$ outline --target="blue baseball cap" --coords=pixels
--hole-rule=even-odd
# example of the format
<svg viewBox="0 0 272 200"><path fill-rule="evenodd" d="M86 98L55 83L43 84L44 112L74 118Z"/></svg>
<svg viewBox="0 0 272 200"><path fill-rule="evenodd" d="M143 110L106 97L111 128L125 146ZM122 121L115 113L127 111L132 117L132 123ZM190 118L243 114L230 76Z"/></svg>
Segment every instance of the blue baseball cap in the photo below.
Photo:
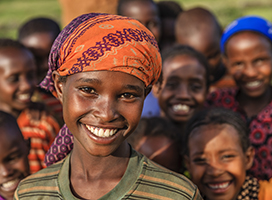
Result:
<svg viewBox="0 0 272 200"><path fill-rule="evenodd" d="M245 31L254 31L262 34L272 41L272 23L267 20L261 17L257 16L246 16L239 18L230 23L225 29L223 34L221 38L221 42L220 47L221 47L221 51L223 54L225 50L224 47L228 39L233 35L238 32Z"/></svg>

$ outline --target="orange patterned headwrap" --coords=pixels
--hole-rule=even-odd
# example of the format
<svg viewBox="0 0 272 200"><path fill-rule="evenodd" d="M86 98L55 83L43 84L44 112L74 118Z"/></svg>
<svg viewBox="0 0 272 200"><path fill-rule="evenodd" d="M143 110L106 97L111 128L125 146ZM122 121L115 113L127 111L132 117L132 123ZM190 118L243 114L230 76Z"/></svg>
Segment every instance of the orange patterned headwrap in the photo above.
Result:
<svg viewBox="0 0 272 200"><path fill-rule="evenodd" d="M57 70L61 76L66 76L81 72L92 71L99 71L103 70L125 72L138 78L144 82L146 86L153 84L157 81L161 72L161 58L156 40L150 31L137 20L126 17L106 14L90 13L78 17L65 27L56 39L52 47L49 59L49 70L45 79L41 82L40 86L50 91L56 96L55 89L53 85L52 72Z"/></svg>

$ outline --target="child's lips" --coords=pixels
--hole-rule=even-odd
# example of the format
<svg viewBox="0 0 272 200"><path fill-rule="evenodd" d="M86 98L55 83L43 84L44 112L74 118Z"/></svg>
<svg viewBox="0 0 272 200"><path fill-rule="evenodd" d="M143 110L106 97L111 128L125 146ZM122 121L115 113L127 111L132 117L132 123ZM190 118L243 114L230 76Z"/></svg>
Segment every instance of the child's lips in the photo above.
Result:
<svg viewBox="0 0 272 200"><path fill-rule="evenodd" d="M88 125L86 125L86 128L90 131L95 135L99 137L105 138L113 136L117 131L119 129L109 129L96 127Z"/></svg>
<svg viewBox="0 0 272 200"><path fill-rule="evenodd" d="M5 182L1 184L0 183L1 190L8 192L13 191L16 189L21 179L17 178L15 178L15 179Z"/></svg>
<svg viewBox="0 0 272 200"><path fill-rule="evenodd" d="M17 96L17 99L21 101L30 101L31 97L31 94L29 93L25 93L27 94L21 94Z"/></svg>
<svg viewBox="0 0 272 200"><path fill-rule="evenodd" d="M180 103L181 104L174 104L172 105L172 109L174 112L175 113L179 115L187 115L191 110L192 109L190 105L189 107L189 105Z"/></svg>
<svg viewBox="0 0 272 200"><path fill-rule="evenodd" d="M217 193L221 193L226 191L231 183L231 181L223 181L225 182L212 183L208 183L206 184L209 189L213 190L213 192Z"/></svg>
<svg viewBox="0 0 272 200"><path fill-rule="evenodd" d="M256 89L262 85L262 81L258 80L254 80L256 81L245 82L244 85L247 89L253 90Z"/></svg>

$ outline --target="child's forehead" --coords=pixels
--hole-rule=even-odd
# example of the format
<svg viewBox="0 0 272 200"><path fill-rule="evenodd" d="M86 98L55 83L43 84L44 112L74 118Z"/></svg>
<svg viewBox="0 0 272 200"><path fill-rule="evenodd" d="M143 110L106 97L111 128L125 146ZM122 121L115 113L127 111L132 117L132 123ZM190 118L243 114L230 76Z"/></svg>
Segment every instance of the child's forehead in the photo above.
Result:
<svg viewBox="0 0 272 200"><path fill-rule="evenodd" d="M6 72L17 71L22 69L21 66L29 66L23 69L33 68L32 67L34 64L34 57L32 53L28 50L26 49L22 49L15 47L7 47L5 48L0 48L0 68L2 72Z"/></svg>
<svg viewBox="0 0 272 200"><path fill-rule="evenodd" d="M270 45L270 48L272 48L272 41L264 35L258 32L254 31L247 30L245 31L241 31L234 34L226 41L225 45L226 55L227 53L227 49L230 45L230 43L232 47L236 47L241 45L241 43L250 41L251 43L257 45L255 44L262 45Z"/></svg>
<svg viewBox="0 0 272 200"><path fill-rule="evenodd" d="M123 9L129 9L133 7L145 6L146 7L151 10L151 9L155 8L157 11L157 8L154 2L150 1L134 0L132 1L127 1L127 2L125 1L123 5Z"/></svg>
<svg viewBox="0 0 272 200"><path fill-rule="evenodd" d="M248 35L246 36L251 36L251 38L256 40L263 39L267 40L267 42L271 43L271 40L261 33L255 31L247 30L243 30L245 31L241 31L234 34L230 37L226 43L226 45L228 44L230 40L234 38L238 40L243 40L248 38L245 38L241 36Z"/></svg>
<svg viewBox="0 0 272 200"><path fill-rule="evenodd" d="M228 133L223 135L230 138L234 138L232 137L238 138L238 133L236 129L232 126L228 124L206 124L208 125L204 125L197 127L191 131L189 138L189 142L192 138L199 140L205 141L205 140L209 141L209 140L222 134L223 133Z"/></svg>
<svg viewBox="0 0 272 200"><path fill-rule="evenodd" d="M191 66L194 66L194 68L198 68L197 72L202 72L204 68L204 72L203 75L205 75L205 72L206 70L202 63L194 56L189 54L179 54L172 57L167 58L163 63L163 73L166 75L168 75L177 70L184 68L184 69L189 67L191 69L190 65Z"/></svg>
<svg viewBox="0 0 272 200"><path fill-rule="evenodd" d="M196 145L197 147L198 148L212 150L213 148L216 149L223 149L227 148L228 149L232 148L237 149L242 149L241 144L239 137L239 134L236 129L232 126L228 124L211 124L207 125L204 125L194 129L191 133L189 137L189 147L191 151L193 146L194 149Z"/></svg>

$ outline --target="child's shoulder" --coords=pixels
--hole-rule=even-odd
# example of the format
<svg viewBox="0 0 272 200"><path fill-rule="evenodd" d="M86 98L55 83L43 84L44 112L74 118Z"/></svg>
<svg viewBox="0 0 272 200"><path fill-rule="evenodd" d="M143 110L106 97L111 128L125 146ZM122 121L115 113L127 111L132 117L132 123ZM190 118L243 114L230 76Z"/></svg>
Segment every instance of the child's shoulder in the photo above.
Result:
<svg viewBox="0 0 272 200"><path fill-rule="evenodd" d="M49 200L50 198L55 199L62 199L60 191L58 185L58 178L60 170L63 165L65 159L61 161L46 168L39 171L38 172L31 175L21 181L15 193L15 199L34 199L39 197L46 196Z"/></svg>
<svg viewBox="0 0 272 200"><path fill-rule="evenodd" d="M173 199L179 199L183 198L192 199L202 199L198 190L196 186L187 178L183 175L172 171L165 168L155 163L144 156L142 160L142 166L143 170L142 170L137 182L138 182L137 189L133 192L132 192L131 196L138 194L142 196L144 191L147 196L154 195L158 197L159 199L163 199L167 197Z"/></svg>
<svg viewBox="0 0 272 200"><path fill-rule="evenodd" d="M149 176L153 176L154 178L158 178L162 180L168 181L169 184L170 182L179 184L179 186L183 185L184 186L191 190L195 190L197 188L188 178L183 175L176 172L170 170L162 166L161 166L154 162L148 159L147 158L144 162L146 173L145 171L145 175Z"/></svg>

